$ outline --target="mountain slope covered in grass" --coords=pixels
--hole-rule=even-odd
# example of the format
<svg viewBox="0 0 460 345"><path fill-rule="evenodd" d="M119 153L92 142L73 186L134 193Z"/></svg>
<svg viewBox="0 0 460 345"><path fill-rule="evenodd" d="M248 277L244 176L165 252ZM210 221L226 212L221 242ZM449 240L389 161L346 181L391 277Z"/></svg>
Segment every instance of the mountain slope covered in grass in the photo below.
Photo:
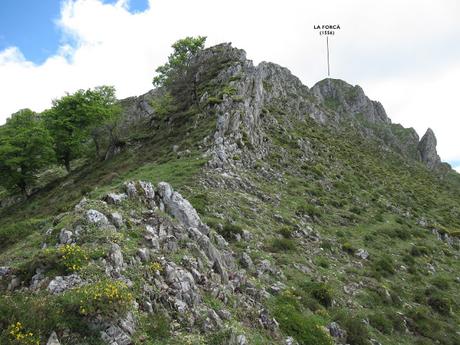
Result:
<svg viewBox="0 0 460 345"><path fill-rule="evenodd" d="M436 152L436 138L430 129L421 140L415 131L392 123L381 104L368 99L361 88L339 80L325 79L309 89L285 68L264 62L255 67L242 50L223 44L197 52L179 80L141 96L122 100L123 115L118 146L103 162L77 161L69 175L57 167L43 172L33 195L4 206L0 211L0 343L10 344L236 344L449 344L460 344L460 262L460 175L440 160Z"/></svg>

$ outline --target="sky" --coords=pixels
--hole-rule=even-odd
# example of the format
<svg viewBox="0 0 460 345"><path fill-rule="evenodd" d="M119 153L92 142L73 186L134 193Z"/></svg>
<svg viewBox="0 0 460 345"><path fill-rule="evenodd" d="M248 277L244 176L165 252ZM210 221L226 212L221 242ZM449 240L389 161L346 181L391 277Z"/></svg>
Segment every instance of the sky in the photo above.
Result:
<svg viewBox="0 0 460 345"><path fill-rule="evenodd" d="M325 39L313 29L314 25L340 24L341 28L330 40L331 77L342 79L353 85L360 85L369 97L382 103L392 121L415 129L421 138L428 127L433 128L438 140L438 154L460 172L460 111L457 103L460 75L460 0L250 0L193 0L0 0L0 125L14 112L27 107L39 112L51 106L52 100L77 90L103 85L115 85L119 99L142 94L151 89L155 68L166 61L173 42L186 36L207 35L207 46L223 42L232 42L234 46L246 50L248 58L255 62L270 61L287 67L309 87L327 76Z"/></svg>

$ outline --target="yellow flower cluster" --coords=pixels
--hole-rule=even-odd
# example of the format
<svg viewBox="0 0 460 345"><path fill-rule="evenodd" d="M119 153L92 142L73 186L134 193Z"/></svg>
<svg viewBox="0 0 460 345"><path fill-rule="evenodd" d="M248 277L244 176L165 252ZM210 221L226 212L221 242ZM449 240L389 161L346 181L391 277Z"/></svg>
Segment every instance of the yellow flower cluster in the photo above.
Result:
<svg viewBox="0 0 460 345"><path fill-rule="evenodd" d="M150 270L154 271L155 272L161 272L163 271L163 267L162 267L161 263L157 262L154 262L149 265Z"/></svg>
<svg viewBox="0 0 460 345"><path fill-rule="evenodd" d="M23 326L21 322L17 322L9 326L8 331L10 332L8 332L13 342L17 344L38 345L39 345L39 339L32 334L34 333L25 331Z"/></svg>
<svg viewBox="0 0 460 345"><path fill-rule="evenodd" d="M67 244L59 248L59 252L63 261L64 266L71 271L79 271L84 265L88 261L88 257L79 245L71 245Z"/></svg>
<svg viewBox="0 0 460 345"><path fill-rule="evenodd" d="M131 304L133 297L125 283L118 281L113 282L107 281L103 281L95 284L82 287L77 290L80 295L79 305L80 304L79 310L80 314L85 315L100 313L109 315L123 310Z"/></svg>

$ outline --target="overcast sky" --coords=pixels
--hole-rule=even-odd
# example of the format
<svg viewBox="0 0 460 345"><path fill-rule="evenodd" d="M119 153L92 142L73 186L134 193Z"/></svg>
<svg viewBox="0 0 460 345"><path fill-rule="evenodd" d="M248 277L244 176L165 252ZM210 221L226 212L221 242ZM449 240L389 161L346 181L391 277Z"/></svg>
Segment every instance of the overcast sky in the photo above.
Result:
<svg viewBox="0 0 460 345"><path fill-rule="evenodd" d="M0 124L15 110L26 107L39 111L49 107L53 98L61 97L64 93L105 84L115 85L121 98L144 93L151 89L151 82L155 68L166 61L172 43L183 36L204 35L208 37L207 46L226 41L247 51L247 56L255 62L271 61L287 67L309 87L326 76L325 41L312 27L316 24L341 24L341 30L330 40L331 52L331 77L343 79L352 84L359 84L371 99L381 101L392 121L416 129L421 137L429 126L434 130L438 140L438 151L442 159L460 170L460 113L458 105L460 73L460 0L283 0L236 0L230 1L208 0L68 0L64 1L0 0Z"/></svg>

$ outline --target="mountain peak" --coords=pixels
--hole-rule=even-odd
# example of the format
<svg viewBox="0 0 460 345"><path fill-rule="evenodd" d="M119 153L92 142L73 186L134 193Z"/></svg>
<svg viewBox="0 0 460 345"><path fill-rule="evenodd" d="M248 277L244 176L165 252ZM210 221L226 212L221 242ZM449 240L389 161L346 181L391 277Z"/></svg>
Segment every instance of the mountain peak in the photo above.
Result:
<svg viewBox="0 0 460 345"><path fill-rule="evenodd" d="M436 149L437 144L437 140L435 135L432 129L428 128L426 132L420 141L418 147L421 156L421 160L431 169L435 168L439 165L441 161Z"/></svg>
<svg viewBox="0 0 460 345"><path fill-rule="evenodd" d="M312 90L314 94L319 100L340 113L347 113L353 116L360 116L372 123L391 123L381 103L369 99L365 94L362 88L359 85L353 86L342 80L338 79L327 78L320 81L313 86Z"/></svg>

